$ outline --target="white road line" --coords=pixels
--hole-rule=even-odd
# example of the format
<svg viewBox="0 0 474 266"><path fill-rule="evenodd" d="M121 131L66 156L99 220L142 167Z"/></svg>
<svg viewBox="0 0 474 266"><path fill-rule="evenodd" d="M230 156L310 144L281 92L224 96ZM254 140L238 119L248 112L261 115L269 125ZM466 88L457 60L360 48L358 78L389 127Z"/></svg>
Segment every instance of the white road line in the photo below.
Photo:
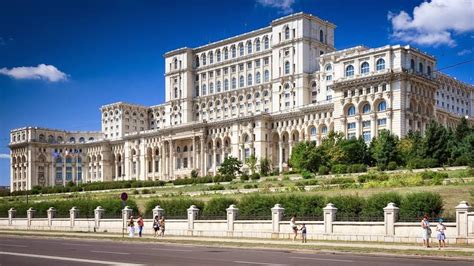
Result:
<svg viewBox="0 0 474 266"><path fill-rule="evenodd" d="M98 264L111 265L120 265L139 266L143 264L140 264L126 263L120 262L108 261L96 260L84 259L65 257L51 256L35 254L27 254L10 252L6 252L0 251L1 256L2 255L7 255L24 257L28 257L44 259L56 260L67 261L79 262L88 263Z"/></svg>
<svg viewBox="0 0 474 266"><path fill-rule="evenodd" d="M1 244L0 242L0 246L4 246L19 247L28 247L26 245L22 245L10 244Z"/></svg>
<svg viewBox="0 0 474 266"><path fill-rule="evenodd" d="M185 252L192 252L193 250L177 249L168 249L164 248L166 249L161 248L157 248L153 250L157 250L161 251L161 250L166 251L170 251Z"/></svg>
<svg viewBox="0 0 474 266"><path fill-rule="evenodd" d="M296 259L311 260L326 261L341 262L352 263L356 261L351 260L334 259L317 258L303 257L288 257L291 258Z"/></svg>
<svg viewBox="0 0 474 266"><path fill-rule="evenodd" d="M234 263L245 264L262 265L280 266L284 266L287 264L283 264L267 263L258 262L244 261L233 261Z"/></svg>
<svg viewBox="0 0 474 266"><path fill-rule="evenodd" d="M101 253L114 254L129 255L131 254L129 253L120 252L106 251L91 251L89 252L97 253Z"/></svg>

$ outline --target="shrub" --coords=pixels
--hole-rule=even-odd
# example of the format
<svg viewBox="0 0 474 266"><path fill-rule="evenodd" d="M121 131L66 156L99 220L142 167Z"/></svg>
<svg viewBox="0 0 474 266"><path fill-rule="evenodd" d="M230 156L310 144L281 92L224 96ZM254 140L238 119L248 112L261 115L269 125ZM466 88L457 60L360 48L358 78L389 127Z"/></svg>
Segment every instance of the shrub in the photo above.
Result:
<svg viewBox="0 0 474 266"><path fill-rule="evenodd" d="M366 172L367 170L367 166L364 164L353 164L348 167L348 172L353 173L357 173Z"/></svg>
<svg viewBox="0 0 474 266"><path fill-rule="evenodd" d="M217 183L218 184L214 184L208 187L208 189L212 191L219 190L225 190L225 189L224 185Z"/></svg>
<svg viewBox="0 0 474 266"><path fill-rule="evenodd" d="M443 208L443 202L441 197L438 193L428 192L421 192L408 194L402 199L400 206L400 217L407 218L417 218L421 217L425 214L427 214L431 217L435 217L439 216L442 212Z"/></svg>
<svg viewBox="0 0 474 266"><path fill-rule="evenodd" d="M352 217L359 216L363 209L365 204L365 199L361 197L357 196L334 196L336 197L331 197L327 199L327 203L333 203L338 209L337 213L336 214L337 217Z"/></svg>
<svg viewBox="0 0 474 266"><path fill-rule="evenodd" d="M272 170L271 175L274 176L278 176L280 173L278 168L276 168Z"/></svg>
<svg viewBox="0 0 474 266"><path fill-rule="evenodd" d="M255 172L256 173L254 173L249 177L253 180L257 180L260 179L260 174Z"/></svg>
<svg viewBox="0 0 474 266"><path fill-rule="evenodd" d="M246 181L250 179L249 175L245 173L242 173L240 177L240 178L242 181Z"/></svg>
<svg viewBox="0 0 474 266"><path fill-rule="evenodd" d="M414 158L410 160L409 160L407 164L407 167L411 169L430 168L436 167L437 165L437 161L436 159L428 158L424 159L420 158Z"/></svg>
<svg viewBox="0 0 474 266"><path fill-rule="evenodd" d="M347 165L341 164L335 164L337 165L333 165L331 171L334 174L342 174L347 173Z"/></svg>
<svg viewBox="0 0 474 266"><path fill-rule="evenodd" d="M205 205L204 210L203 208L202 214L208 216L216 216L225 215L226 213L226 209L232 204L237 204L237 200L233 198L223 197L217 197L210 199Z"/></svg>
<svg viewBox="0 0 474 266"><path fill-rule="evenodd" d="M436 172L432 171L426 171L421 173L421 178L422 176L423 180L432 179L444 179L449 177L447 173Z"/></svg>
<svg viewBox="0 0 474 266"><path fill-rule="evenodd" d="M398 167L397 163L393 161L389 162L387 166L387 170L396 170Z"/></svg>
<svg viewBox="0 0 474 266"><path fill-rule="evenodd" d="M238 207L239 205L239 211L242 216L262 216L262 215L270 217L270 209L276 204L278 200L272 195L267 195L253 194L248 196L244 196L240 201Z"/></svg>
<svg viewBox="0 0 474 266"><path fill-rule="evenodd" d="M320 182L327 185L332 184L350 184L355 183L355 180L353 178L349 177L338 177L334 178L326 179Z"/></svg>
<svg viewBox="0 0 474 266"><path fill-rule="evenodd" d="M246 184L242 187L245 189L249 189L255 188L259 187L255 184Z"/></svg>
<svg viewBox="0 0 474 266"><path fill-rule="evenodd" d="M145 205L146 213L152 213L152 209L157 205L158 205L165 210L165 216L180 217L185 217L187 213L187 209L192 205L194 205L202 211L204 207L204 203L202 201L185 197L179 197L181 198L165 199L154 199L147 201Z"/></svg>
<svg viewBox="0 0 474 266"><path fill-rule="evenodd" d="M383 208L385 208L389 202L395 203L395 205L399 208L402 198L400 195L394 192L387 192L385 193L380 193L369 196L366 200L366 203L361 213L361 216L366 217L383 217L384 213Z"/></svg>
<svg viewBox="0 0 474 266"><path fill-rule="evenodd" d="M191 178L195 179L198 178L199 174L194 168L191 172Z"/></svg>
<svg viewBox="0 0 474 266"><path fill-rule="evenodd" d="M328 172L330 172L328 167L323 165L321 165L318 170L318 174L321 175L326 175L330 173Z"/></svg>
<svg viewBox="0 0 474 266"><path fill-rule="evenodd" d="M301 175L304 180L305 179L309 179L313 178L313 174L311 172L304 170L301 172Z"/></svg>

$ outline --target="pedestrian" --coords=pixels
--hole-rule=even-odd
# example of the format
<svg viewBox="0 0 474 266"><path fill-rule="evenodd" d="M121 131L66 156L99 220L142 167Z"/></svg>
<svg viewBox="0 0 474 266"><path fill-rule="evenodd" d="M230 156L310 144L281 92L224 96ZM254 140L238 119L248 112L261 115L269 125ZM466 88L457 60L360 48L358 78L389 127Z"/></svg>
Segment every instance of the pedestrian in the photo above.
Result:
<svg viewBox="0 0 474 266"><path fill-rule="evenodd" d="M446 238L445 233L446 227L443 223L443 219L440 218L437 225L436 229L438 233L437 232L438 246L440 251L442 247L444 248L446 247L445 240Z"/></svg>
<svg viewBox="0 0 474 266"><path fill-rule="evenodd" d="M293 214L291 219L290 222L290 226L293 231L294 236L293 237L293 241L295 241L297 237L298 229L297 225L296 224L296 214Z"/></svg>
<svg viewBox="0 0 474 266"><path fill-rule="evenodd" d="M163 237L164 237L165 229L165 220L164 216L162 216L159 222L160 230L160 236Z"/></svg>
<svg viewBox="0 0 474 266"><path fill-rule="evenodd" d="M302 237L302 243L306 243L307 241L307 236L306 238L307 233L307 229L306 228L305 223L303 223L301 228L300 229Z"/></svg>
<svg viewBox="0 0 474 266"><path fill-rule="evenodd" d="M160 229L160 221L158 216L156 215L154 218L153 225L154 233L154 237L157 237Z"/></svg>
<svg viewBox="0 0 474 266"><path fill-rule="evenodd" d="M138 229L139 237L142 237L142 234L144 225L144 221L141 214L140 216L139 214L137 221Z"/></svg>
<svg viewBox="0 0 474 266"><path fill-rule="evenodd" d="M423 243L424 247L428 248L430 247L429 242L431 235L431 231L430 224L428 220L428 215L424 215L423 219L421 221L422 233Z"/></svg>
<svg viewBox="0 0 474 266"><path fill-rule="evenodd" d="M128 225L129 231L129 237L134 237L134 230L135 232L134 223L133 216L130 216L130 218L127 225Z"/></svg>

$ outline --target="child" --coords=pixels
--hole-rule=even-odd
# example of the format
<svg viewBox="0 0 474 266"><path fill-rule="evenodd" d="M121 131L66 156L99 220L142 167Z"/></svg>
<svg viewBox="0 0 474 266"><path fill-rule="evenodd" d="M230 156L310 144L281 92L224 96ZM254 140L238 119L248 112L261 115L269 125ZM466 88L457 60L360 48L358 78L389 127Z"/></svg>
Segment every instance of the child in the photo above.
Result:
<svg viewBox="0 0 474 266"><path fill-rule="evenodd" d="M305 224L303 223L301 228L300 229L300 230L302 234L302 243L306 243L307 241L306 234L307 236L307 230Z"/></svg>
<svg viewBox="0 0 474 266"><path fill-rule="evenodd" d="M437 236L438 242L438 246L440 251L442 247L444 248L446 247L445 240L445 233L446 227L443 223L443 219L439 219L439 222L436 228L436 229L438 232Z"/></svg>

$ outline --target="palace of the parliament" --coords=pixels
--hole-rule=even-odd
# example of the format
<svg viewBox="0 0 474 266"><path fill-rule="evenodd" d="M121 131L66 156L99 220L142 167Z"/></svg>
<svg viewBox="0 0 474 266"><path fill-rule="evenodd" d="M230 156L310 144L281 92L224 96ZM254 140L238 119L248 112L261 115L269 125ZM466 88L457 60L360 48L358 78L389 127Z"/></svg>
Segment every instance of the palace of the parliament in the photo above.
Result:
<svg viewBox="0 0 474 266"><path fill-rule="evenodd" d="M337 51L334 46L334 24L308 14L298 13L271 21L269 26L199 47L176 49L165 54L165 102L154 106L145 106L121 102L101 106L102 129L96 132L75 132L30 126L11 130L11 191L31 189L35 185L46 186L63 185L69 182L92 182L126 180L167 180L186 177L194 169L201 175L214 175L227 155L243 160L251 155L271 160L272 167L282 171L288 168L287 162L293 146L300 141L309 140L319 142L332 130L342 132L347 138L361 137L368 142L385 128L402 137L411 130L423 132L431 119L447 126L454 127L462 116L474 122L474 88L436 70L436 58L410 46L390 45L374 48L359 46Z"/></svg>

